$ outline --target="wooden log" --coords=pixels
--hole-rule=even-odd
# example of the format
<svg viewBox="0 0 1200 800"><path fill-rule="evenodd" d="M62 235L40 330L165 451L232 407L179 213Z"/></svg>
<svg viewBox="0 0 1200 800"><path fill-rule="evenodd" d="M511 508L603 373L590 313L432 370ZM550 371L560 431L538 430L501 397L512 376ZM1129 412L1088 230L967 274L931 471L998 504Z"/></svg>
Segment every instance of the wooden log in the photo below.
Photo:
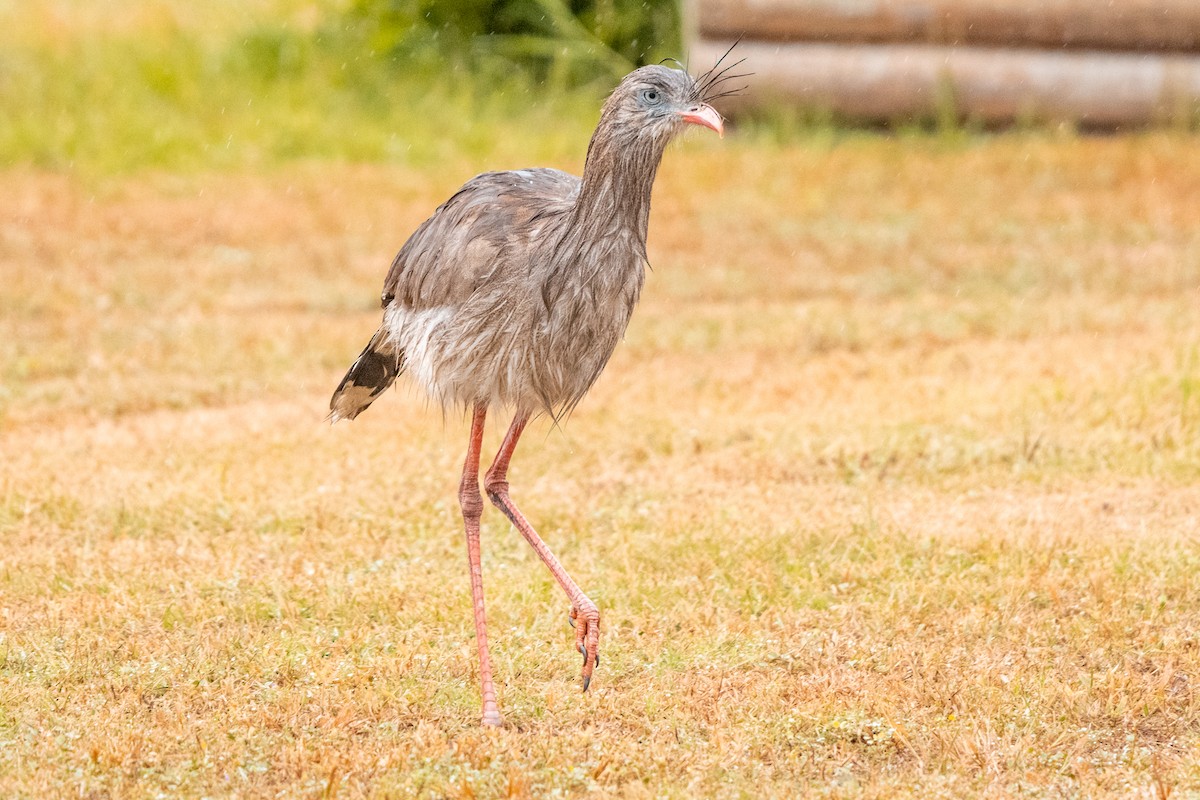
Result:
<svg viewBox="0 0 1200 800"><path fill-rule="evenodd" d="M866 43L908 43L958 45L994 45L1108 50L1200 52L1200 0L692 0L686 15L701 37L714 39L744 37L758 40Z"/></svg>
<svg viewBox="0 0 1200 800"><path fill-rule="evenodd" d="M735 51L753 75L739 82L750 84L746 94L722 101L721 109L735 112L747 105L782 100L855 118L890 120L937 115L943 109L948 91L957 113L991 123L1030 119L1072 120L1095 126L1116 126L1195 115L1200 108L1200 56L1173 54L1133 54L895 44L872 45L742 42ZM712 64L731 45L729 41L702 40L694 44L689 55L692 66Z"/></svg>

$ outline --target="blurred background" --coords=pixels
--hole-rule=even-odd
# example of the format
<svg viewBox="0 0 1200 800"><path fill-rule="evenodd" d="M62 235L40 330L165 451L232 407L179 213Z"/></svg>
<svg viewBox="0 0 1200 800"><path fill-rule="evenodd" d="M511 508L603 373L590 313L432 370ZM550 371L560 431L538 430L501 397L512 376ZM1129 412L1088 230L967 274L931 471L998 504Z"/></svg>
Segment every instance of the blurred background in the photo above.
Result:
<svg viewBox="0 0 1200 800"><path fill-rule="evenodd" d="M636 66L680 54L680 10L673 0L607 0L567 3L560 0L479 0L453 3L404 0L216 0L200 4L179 0L100 1L96 0L6 0L0 4L0 94L0 162L108 171L147 167L180 168L267 164L300 157L423 162L455 151L486 155L510 124L549 133L537 138L552 150L563 121L585 116L562 134L574 146L595 118L569 112L587 109L625 73Z"/></svg>
<svg viewBox="0 0 1200 800"><path fill-rule="evenodd" d="M638 0L263 0L192 3L181 0L5 0L0 3L0 105L0 162L107 172L149 167L174 169L268 164L299 157L420 163L454 154L498 158L513 130L526 132L548 160L570 154L594 121L596 101L625 71L674 56L706 69L739 36L752 91L725 106L772 136L798 127L864 125L909 129L1055 124L1108 130L1150 124L1194 128L1200 115L1200 5L1186 0L1120 0L1116 2L932 0L834 4L809 0Z"/></svg>

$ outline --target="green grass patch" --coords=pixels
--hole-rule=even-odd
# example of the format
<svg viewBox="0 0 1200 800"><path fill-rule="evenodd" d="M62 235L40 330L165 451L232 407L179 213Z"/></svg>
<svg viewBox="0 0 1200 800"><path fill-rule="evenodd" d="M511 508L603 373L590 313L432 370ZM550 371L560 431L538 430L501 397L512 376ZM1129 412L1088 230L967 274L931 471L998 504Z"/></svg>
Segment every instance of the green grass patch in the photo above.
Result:
<svg viewBox="0 0 1200 800"><path fill-rule="evenodd" d="M58 34L27 25L0 38L0 100L7 113L0 130L0 163L104 175L155 169L177 171L250 168L308 159L429 165L466 159L506 162L521 156L557 160L578 149L594 121L599 88L545 91L528 72L459 63L434 57L410 58L374 50L369 36L329 9L309 28L283 21L250 19L221 33L174 24L141 29Z"/></svg>

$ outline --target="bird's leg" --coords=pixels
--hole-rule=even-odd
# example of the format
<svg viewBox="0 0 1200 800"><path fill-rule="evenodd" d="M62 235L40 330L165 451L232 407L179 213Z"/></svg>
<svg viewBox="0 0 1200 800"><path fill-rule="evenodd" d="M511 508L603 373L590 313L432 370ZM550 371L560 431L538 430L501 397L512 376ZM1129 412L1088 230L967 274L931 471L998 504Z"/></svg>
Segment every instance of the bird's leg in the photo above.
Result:
<svg viewBox="0 0 1200 800"><path fill-rule="evenodd" d="M584 692L588 689L594 668L599 665L598 645L599 637L599 612L597 607L582 591L566 571L553 553L535 531L511 499L506 475L510 460L519 438L528 420L528 414L518 413L511 425L492 465L485 475L485 489L490 499L513 523L545 564L568 597L571 603L570 618L576 634L576 647L583 656L582 680Z"/></svg>
<svg viewBox="0 0 1200 800"><path fill-rule="evenodd" d="M459 490L459 499L465 525L476 636L480 666L480 675L482 694L482 724L486 726L501 726L503 721L499 709L492 674L486 631L486 621L482 580L480 533L480 522L483 506L478 479L481 446L486 412L486 405L476 404L473 411L469 445Z"/></svg>

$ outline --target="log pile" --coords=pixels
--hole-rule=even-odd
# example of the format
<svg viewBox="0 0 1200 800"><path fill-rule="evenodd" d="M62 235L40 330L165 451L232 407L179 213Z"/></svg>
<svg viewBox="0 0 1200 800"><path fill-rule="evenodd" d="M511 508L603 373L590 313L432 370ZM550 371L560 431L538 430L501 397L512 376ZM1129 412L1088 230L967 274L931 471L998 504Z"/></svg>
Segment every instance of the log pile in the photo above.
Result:
<svg viewBox="0 0 1200 800"><path fill-rule="evenodd" d="M891 120L937 116L947 112L994 124L1026 119L1068 120L1091 126L1109 127L1176 120L1195 122L1200 111L1200 0L747 0L693 0L687 11L691 64L710 64L740 36L738 51L754 74L742 104L782 100L852 118Z"/></svg>

